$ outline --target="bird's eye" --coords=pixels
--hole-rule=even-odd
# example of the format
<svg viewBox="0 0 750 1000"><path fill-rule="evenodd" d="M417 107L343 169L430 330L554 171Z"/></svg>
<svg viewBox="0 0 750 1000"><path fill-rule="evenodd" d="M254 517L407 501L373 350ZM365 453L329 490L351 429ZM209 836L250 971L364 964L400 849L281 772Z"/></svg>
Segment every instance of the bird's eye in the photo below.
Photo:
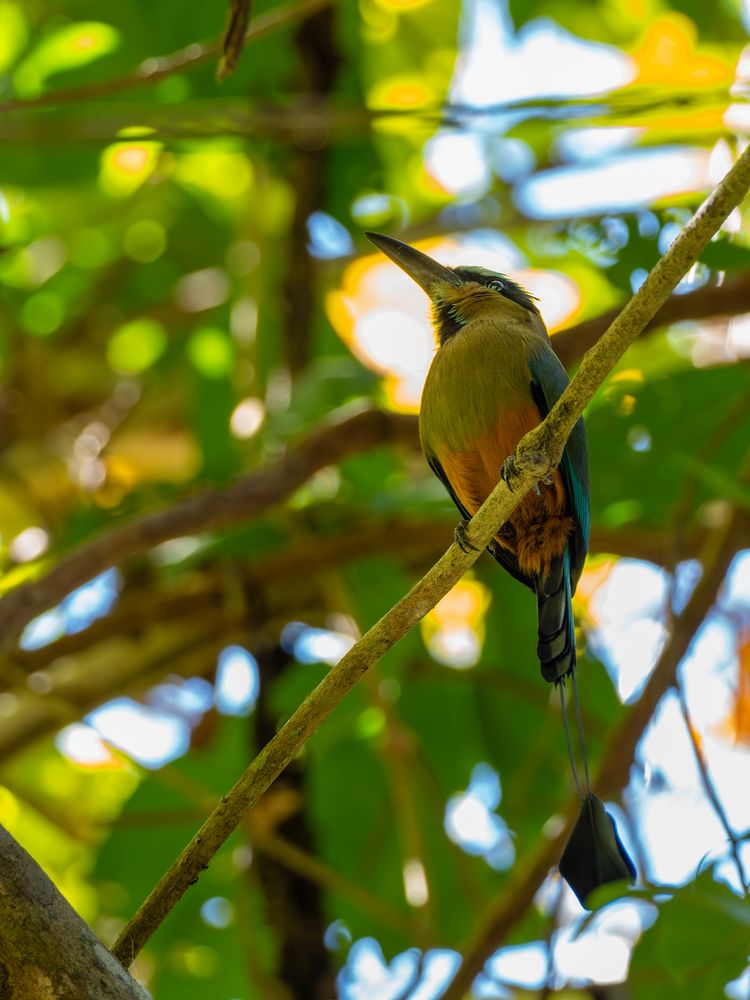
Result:
<svg viewBox="0 0 750 1000"><path fill-rule="evenodd" d="M494 279L487 283L489 284L486 286L500 292L501 292L506 288L505 282L499 279Z"/></svg>

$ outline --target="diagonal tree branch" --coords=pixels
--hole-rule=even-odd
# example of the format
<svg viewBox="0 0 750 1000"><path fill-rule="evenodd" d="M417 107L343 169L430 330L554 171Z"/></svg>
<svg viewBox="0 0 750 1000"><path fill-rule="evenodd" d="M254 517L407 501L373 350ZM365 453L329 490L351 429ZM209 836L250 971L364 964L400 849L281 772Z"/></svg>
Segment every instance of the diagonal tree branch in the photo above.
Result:
<svg viewBox="0 0 750 1000"><path fill-rule="evenodd" d="M750 311L750 272L745 272L726 281L721 285L707 286L683 295L672 295L645 326L643 333L675 323L744 314ZM552 335L552 345L563 364L569 368L592 346L618 315L618 309L613 309L596 316L560 330Z"/></svg>
<svg viewBox="0 0 750 1000"><path fill-rule="evenodd" d="M4 828L0 826L0 996L7 998L57 998L61 1000L94 996L100 1000L149 1000L150 995L113 958L111 954L64 898L37 864Z"/></svg>
<svg viewBox="0 0 750 1000"><path fill-rule="evenodd" d="M115 943L112 951L125 964L129 964L255 803L364 674L378 659L411 629L464 574L532 486L559 462L565 442L579 417L616 362L664 302L726 218L750 189L750 150L749 146L653 269L650 275L596 346L587 353L575 377L542 424L524 437L517 448L514 492L501 480L468 526L467 534L477 550L464 553L455 542L427 574L350 649L252 762L156 886Z"/></svg>

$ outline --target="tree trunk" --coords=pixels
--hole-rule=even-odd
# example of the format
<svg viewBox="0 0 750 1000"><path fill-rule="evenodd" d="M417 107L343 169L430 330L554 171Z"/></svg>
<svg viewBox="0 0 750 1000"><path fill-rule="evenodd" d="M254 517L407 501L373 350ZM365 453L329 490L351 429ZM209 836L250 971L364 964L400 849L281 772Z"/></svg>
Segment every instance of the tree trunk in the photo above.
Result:
<svg viewBox="0 0 750 1000"><path fill-rule="evenodd" d="M81 1000L85 997L100 1000L149 1000L149 993L133 979L62 896L37 864L4 828L0 825L0 1000Z"/></svg>

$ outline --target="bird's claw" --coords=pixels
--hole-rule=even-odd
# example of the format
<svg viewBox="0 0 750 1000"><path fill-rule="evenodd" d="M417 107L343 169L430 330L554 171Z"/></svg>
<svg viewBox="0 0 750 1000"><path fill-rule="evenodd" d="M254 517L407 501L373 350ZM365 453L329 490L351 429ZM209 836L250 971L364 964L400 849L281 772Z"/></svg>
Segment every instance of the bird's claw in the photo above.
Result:
<svg viewBox="0 0 750 1000"><path fill-rule="evenodd" d="M506 458L501 468L500 477L506 484L510 492L514 492L510 481L520 475L517 467L515 456L511 455ZM541 496L540 483L545 486L552 486L554 483L551 473L547 473L538 480L533 486L533 490L536 496ZM529 457L532 461L537 459L537 464L541 465L544 461L544 455L533 453Z"/></svg>
<svg viewBox="0 0 750 1000"><path fill-rule="evenodd" d="M461 520L456 527L454 531L454 539L456 543L463 552L468 554L471 550L477 552L481 550L471 542L467 536L467 527L469 522Z"/></svg>
<svg viewBox="0 0 750 1000"><path fill-rule="evenodd" d="M510 492L513 493L513 488L510 481L514 478L517 478L518 474L516 467L515 459L514 455L509 455L504 461L501 467L500 474L501 480L505 482Z"/></svg>

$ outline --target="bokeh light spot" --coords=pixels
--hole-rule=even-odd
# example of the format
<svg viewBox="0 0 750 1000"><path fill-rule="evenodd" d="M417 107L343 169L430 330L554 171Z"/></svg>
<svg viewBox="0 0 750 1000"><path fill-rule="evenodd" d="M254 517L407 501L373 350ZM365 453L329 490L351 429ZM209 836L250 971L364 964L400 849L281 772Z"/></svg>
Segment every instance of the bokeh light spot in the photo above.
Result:
<svg viewBox="0 0 750 1000"><path fill-rule="evenodd" d="M265 407L261 399L249 397L239 402L230 416L230 428L233 435L240 440L245 440L254 436L262 425L265 417Z"/></svg>
<svg viewBox="0 0 750 1000"><path fill-rule="evenodd" d="M144 371L156 362L166 348L167 342L167 334L161 323L149 318L141 318L126 324L119 328L112 336L107 347L107 356L109 364L114 370L124 374L136 374Z"/></svg>
<svg viewBox="0 0 750 1000"><path fill-rule="evenodd" d="M107 147L103 152L101 158L99 182L105 193L115 197L127 197L136 191L153 173L158 165L162 144L151 141L137 143L117 142Z"/></svg>
<svg viewBox="0 0 750 1000"><path fill-rule="evenodd" d="M29 297L21 308L20 317L21 323L28 332L36 336L47 336L55 332L62 324L65 317L65 305L60 296L52 292L42 291Z"/></svg>
<svg viewBox="0 0 750 1000"><path fill-rule="evenodd" d="M148 219L142 219L129 226L123 237L123 247L125 254L135 261L142 263L148 263L154 261L164 252L167 243L166 232L163 226L158 222Z"/></svg>
<svg viewBox="0 0 750 1000"><path fill-rule="evenodd" d="M203 903L200 910L201 916L205 923L212 927L219 929L223 929L231 925L235 916L235 912L233 904L227 899L223 897L212 897Z"/></svg>
<svg viewBox="0 0 750 1000"><path fill-rule="evenodd" d="M213 379L224 378L231 373L234 361L234 352L231 340L223 330L213 327L206 327L195 331L190 337L187 344L187 354L194 368L204 377Z"/></svg>
<svg viewBox="0 0 750 1000"><path fill-rule="evenodd" d="M225 648L219 655L215 685L214 703L218 711L225 715L245 716L252 710L259 693L260 681L258 665L254 657L242 647L234 645Z"/></svg>

